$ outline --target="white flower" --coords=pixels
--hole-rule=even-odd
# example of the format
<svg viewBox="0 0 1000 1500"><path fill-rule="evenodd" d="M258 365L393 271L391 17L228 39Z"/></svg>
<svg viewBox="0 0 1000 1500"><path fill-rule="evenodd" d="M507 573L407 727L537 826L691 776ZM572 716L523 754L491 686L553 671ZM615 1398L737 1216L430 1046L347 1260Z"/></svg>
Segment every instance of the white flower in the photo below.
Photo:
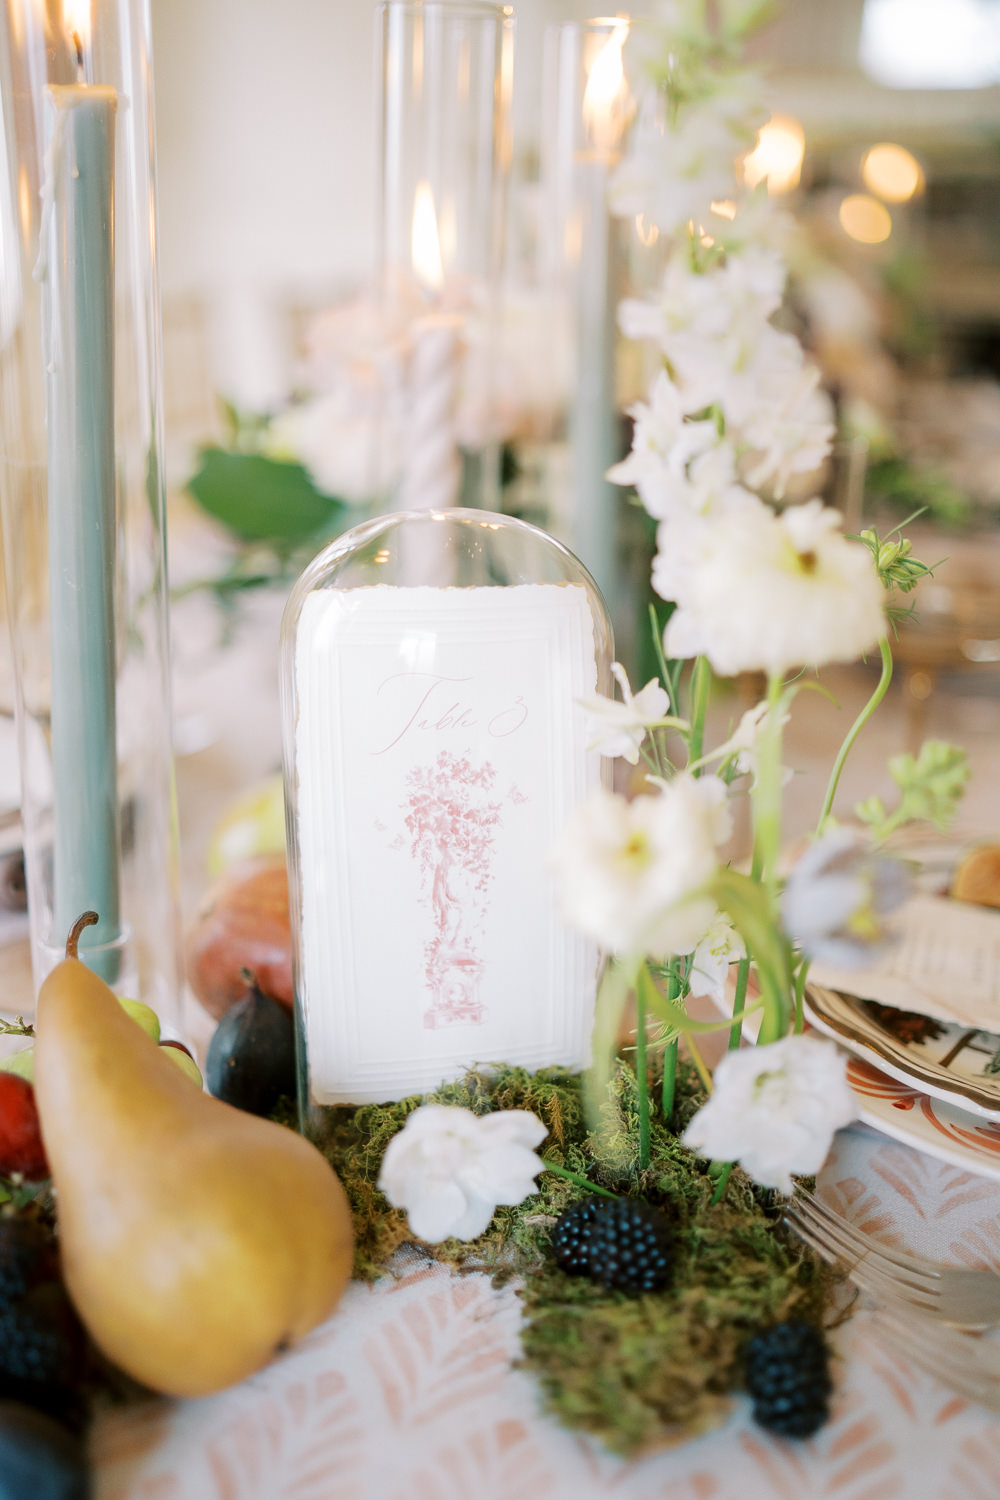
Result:
<svg viewBox="0 0 1000 1500"><path fill-rule="evenodd" d="M658 592L678 605L665 630L666 655L680 659L704 653L715 671L723 676L758 670L781 675L796 666L816 667L834 661L851 661L873 648L884 634L883 592L867 548L840 535L840 515L815 500L776 515L761 502L719 515L669 523L652 578Z"/></svg>
<svg viewBox="0 0 1000 1500"><path fill-rule="evenodd" d="M782 499L792 474L816 472L829 454L834 434L833 409L829 396L819 387L820 371L814 366L805 365L791 379L780 375L770 391L766 379L759 382L760 399L759 409L742 426L741 436L755 453L746 471L747 483L756 489L769 483L776 498Z"/></svg>
<svg viewBox="0 0 1000 1500"><path fill-rule="evenodd" d="M651 388L649 404L638 402L629 411L635 422L631 454L608 471L608 478L616 483L635 485L648 513L660 519L678 507L683 508L685 491L690 487L685 467L691 459L706 452L720 441L714 421L685 421L685 408L677 388L665 372L660 372Z"/></svg>
<svg viewBox="0 0 1000 1500"><path fill-rule="evenodd" d="M632 765L637 764L640 749L648 730L665 717L670 705L668 695L656 679L651 679L639 693L633 695L624 668L617 662L611 665L622 694L622 702L598 694L580 701L590 717L590 728L595 737L587 747L607 757L623 757Z"/></svg>
<svg viewBox="0 0 1000 1500"><path fill-rule="evenodd" d="M613 214L629 218L641 213L669 237L692 220L701 224L711 212L711 203L731 196L734 189L734 158L746 141L744 133L709 105L692 105L684 109L680 128L665 129L652 111L643 112L632 129L628 153L615 172L609 185L608 200Z"/></svg>
<svg viewBox="0 0 1000 1500"><path fill-rule="evenodd" d="M756 785L759 751L768 712L768 702L763 700L751 708L745 711L736 729L729 739L712 754L712 760L731 761L735 774L740 776L750 774ZM779 716L779 727L783 729L790 719L790 713L786 711ZM782 768L782 782L787 782L793 774L789 768Z"/></svg>
<svg viewBox="0 0 1000 1500"><path fill-rule="evenodd" d="M403 461L403 428L402 411L391 412L390 408L361 389L346 386L289 407L270 422L263 446L268 456L298 461L308 470L315 485L322 492L350 504L364 503L386 493L398 477Z"/></svg>
<svg viewBox="0 0 1000 1500"><path fill-rule="evenodd" d="M690 974L691 994L708 996L720 1007L724 1000L729 966L744 957L746 949L742 940L727 915L717 911L706 933L694 951Z"/></svg>
<svg viewBox="0 0 1000 1500"><path fill-rule="evenodd" d="M451 1237L472 1241L486 1230L498 1205L517 1205L536 1190L534 1179L545 1167L532 1148L541 1144L547 1133L545 1125L531 1112L516 1110L477 1116L465 1108L431 1104L420 1106L408 1117L404 1129L391 1140L383 1158L378 1185L393 1206L406 1212L415 1237L434 1244Z"/></svg>
<svg viewBox="0 0 1000 1500"><path fill-rule="evenodd" d="M847 828L837 828L821 836L800 858L790 873L782 898L782 914L788 934L811 957L846 969L874 962L893 939L883 919L906 899L910 888L909 872L897 858L875 852L866 838Z"/></svg>
<svg viewBox="0 0 1000 1500"><path fill-rule="evenodd" d="M826 1158L836 1130L851 1123L858 1111L846 1077L846 1059L830 1044L810 1037L792 1036L771 1044L728 1053L714 1072L714 1093L691 1121L683 1137L684 1144L704 1157L719 1161L737 1161L757 1183L790 1193L793 1176L817 1173Z"/></svg>
<svg viewBox="0 0 1000 1500"><path fill-rule="evenodd" d="M552 856L561 908L566 921L613 953L664 956L690 952L706 932L716 906L703 890L719 866L715 847L729 836L731 824L724 785L716 778L681 775L661 785L658 794L638 797L631 801L603 791L575 808L556 845Z"/></svg>

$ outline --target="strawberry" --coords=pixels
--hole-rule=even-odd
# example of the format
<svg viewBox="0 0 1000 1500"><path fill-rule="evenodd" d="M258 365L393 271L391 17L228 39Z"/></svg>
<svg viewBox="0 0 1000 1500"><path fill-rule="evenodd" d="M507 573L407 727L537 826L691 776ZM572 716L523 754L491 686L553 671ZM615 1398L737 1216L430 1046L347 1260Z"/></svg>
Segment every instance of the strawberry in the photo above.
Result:
<svg viewBox="0 0 1000 1500"><path fill-rule="evenodd" d="M0 1071L0 1175L7 1176L18 1173L31 1182L49 1176L49 1169L41 1136L33 1086L26 1080L12 1073Z"/></svg>

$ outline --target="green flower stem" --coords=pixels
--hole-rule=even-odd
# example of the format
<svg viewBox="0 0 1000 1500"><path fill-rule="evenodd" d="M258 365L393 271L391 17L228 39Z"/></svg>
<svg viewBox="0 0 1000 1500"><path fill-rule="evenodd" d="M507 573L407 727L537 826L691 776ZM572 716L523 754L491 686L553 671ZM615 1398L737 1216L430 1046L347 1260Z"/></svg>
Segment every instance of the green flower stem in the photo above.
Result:
<svg viewBox="0 0 1000 1500"><path fill-rule="evenodd" d="M795 979L794 998L794 1034L801 1035L804 1029L804 992L811 960L804 958Z"/></svg>
<svg viewBox="0 0 1000 1500"><path fill-rule="evenodd" d="M709 1071L692 1034L685 1032L685 1042L691 1056L692 1061L709 1096L713 1091L713 1082Z"/></svg>
<svg viewBox="0 0 1000 1500"><path fill-rule="evenodd" d="M669 1125L674 1109L677 1062L678 1058L678 1039L676 1035L672 1040L667 1042L664 1048L661 1099L661 1109L664 1122ZM667 993L670 1000L677 1000L680 994L681 985L675 968L671 967L667 983Z"/></svg>
<svg viewBox="0 0 1000 1500"><path fill-rule="evenodd" d="M777 868L781 837L781 713L782 685L780 675L773 673L768 678L767 701L768 709L760 744L757 781L751 795L754 814L754 860L758 878L773 904L777 889Z"/></svg>
<svg viewBox="0 0 1000 1500"><path fill-rule="evenodd" d="M893 662L891 647L887 637L883 636L880 642L882 669L879 681L871 697L849 730L834 762L821 813L817 825L817 834L822 833L825 824L831 813L842 771L848 755L862 729L881 703L887 692L892 678Z"/></svg>
<svg viewBox="0 0 1000 1500"><path fill-rule="evenodd" d="M747 956L740 960L738 965L734 1001L734 1015L739 1015L744 1009L749 977L750 965L750 958ZM733 1051L739 1048L742 1032L742 1019L734 1022L730 1029L728 1041L728 1050Z"/></svg>
<svg viewBox="0 0 1000 1500"><path fill-rule="evenodd" d="M733 1167L733 1162L726 1163L716 1183L716 1187L711 1200L712 1205L720 1202L725 1194Z"/></svg>
<svg viewBox="0 0 1000 1500"><path fill-rule="evenodd" d="M711 669L706 657L700 656L696 658L692 672L691 687L690 726L688 738L689 766L694 765L702 760L705 722L711 679Z"/></svg>
<svg viewBox="0 0 1000 1500"><path fill-rule="evenodd" d="M563 1178L588 1191L605 1197L614 1198L620 1196L590 1181L586 1178L565 1168L546 1160L544 1166L546 1171Z"/></svg>
<svg viewBox="0 0 1000 1500"><path fill-rule="evenodd" d="M650 1166L650 1108L647 1051L647 1012L642 983L635 989L636 1017L636 1059L635 1064L637 1085L639 1166L642 1171Z"/></svg>
<svg viewBox="0 0 1000 1500"><path fill-rule="evenodd" d="M734 1016L740 1016L745 1007L751 962L749 949L738 965L733 1010ZM727 1050L732 1051L739 1049L742 1033L742 1019L735 1021L730 1029ZM752 860L751 877L752 881L758 881L760 873L757 852L755 848Z"/></svg>

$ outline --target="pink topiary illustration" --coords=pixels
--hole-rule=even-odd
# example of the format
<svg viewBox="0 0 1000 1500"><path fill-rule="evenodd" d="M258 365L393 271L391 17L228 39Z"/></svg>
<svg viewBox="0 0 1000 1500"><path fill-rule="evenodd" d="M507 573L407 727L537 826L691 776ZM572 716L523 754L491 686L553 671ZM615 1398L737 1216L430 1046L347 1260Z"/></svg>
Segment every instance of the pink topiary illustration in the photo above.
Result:
<svg viewBox="0 0 1000 1500"><path fill-rule="evenodd" d="M422 885L432 913L433 934L424 949L426 983L432 997L423 1022L430 1029L459 1024L480 1025L487 1011L478 994L484 963L476 947L488 907L488 890L493 878L494 831L501 821L502 802L489 800L496 781L496 770L487 762L477 768L466 758L442 750L433 763L413 769L408 775L405 825L413 858L418 862Z"/></svg>

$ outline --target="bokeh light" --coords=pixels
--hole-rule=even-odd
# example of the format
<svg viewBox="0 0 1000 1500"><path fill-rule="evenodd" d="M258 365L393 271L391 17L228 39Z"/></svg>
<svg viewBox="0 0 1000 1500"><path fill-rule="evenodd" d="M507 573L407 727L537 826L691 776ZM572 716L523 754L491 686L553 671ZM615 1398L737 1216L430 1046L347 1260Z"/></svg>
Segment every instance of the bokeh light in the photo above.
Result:
<svg viewBox="0 0 1000 1500"><path fill-rule="evenodd" d="M870 149L863 158L861 170L863 179L869 190L889 203L900 203L907 201L924 188L924 174L921 165L911 153L902 146L891 143L880 143Z"/></svg>
<svg viewBox="0 0 1000 1500"><path fill-rule="evenodd" d="M752 188L766 178L769 193L780 194L790 191L798 185L800 179L805 143L803 128L793 117L776 115L760 131L756 148L744 159L744 176L747 186Z"/></svg>
<svg viewBox="0 0 1000 1500"><path fill-rule="evenodd" d="M853 194L844 198L839 208L839 221L844 230L852 239L865 244L876 244L887 240L893 227L890 213L880 201L866 194Z"/></svg>

